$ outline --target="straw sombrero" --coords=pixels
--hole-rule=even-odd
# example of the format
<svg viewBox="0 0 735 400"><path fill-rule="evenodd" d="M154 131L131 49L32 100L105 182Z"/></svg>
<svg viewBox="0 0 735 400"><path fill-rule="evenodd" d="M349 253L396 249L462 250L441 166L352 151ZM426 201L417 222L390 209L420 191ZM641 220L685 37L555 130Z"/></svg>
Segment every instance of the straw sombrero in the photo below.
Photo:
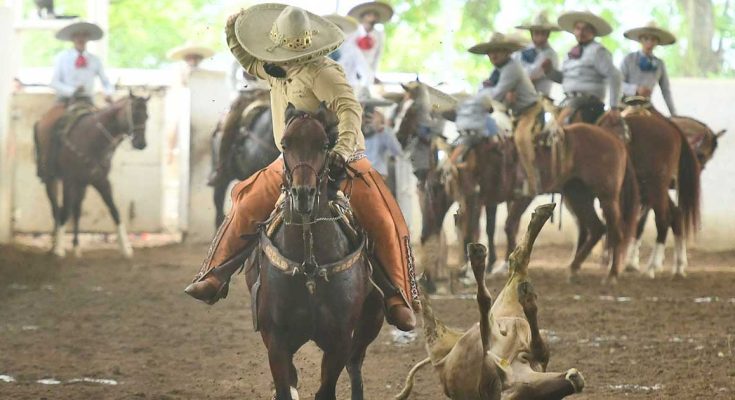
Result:
<svg viewBox="0 0 735 400"><path fill-rule="evenodd" d="M183 60L186 56L191 55L199 56L203 58L208 58L214 55L214 50L204 46L191 43L187 42L186 44L176 47L170 50L167 54L167 58L174 60Z"/></svg>
<svg viewBox="0 0 735 400"><path fill-rule="evenodd" d="M509 52L513 52L521 49L525 46L518 41L503 34L502 33L494 32L488 42L477 44L467 50L471 53L485 55L492 51L504 50Z"/></svg>
<svg viewBox="0 0 735 400"><path fill-rule="evenodd" d="M235 33L238 41L245 51L249 53L257 59L267 63L282 64L301 64L312 60L321 56L325 56L337 49L346 38L338 26L324 18L297 7L273 3L267 3L253 6L242 11L235 21Z"/></svg>
<svg viewBox="0 0 735 400"><path fill-rule="evenodd" d="M573 34L574 26L577 22L584 22L589 24L596 30L596 35L600 37L608 35L612 32L612 27L602 18L588 11L568 11L559 16L558 21L558 25L564 30Z"/></svg>
<svg viewBox="0 0 735 400"><path fill-rule="evenodd" d="M378 1L373 1L360 4L352 8L348 13L348 15L358 20L359 20L364 13L369 12L375 12L378 17L378 23L384 23L389 21L392 17L394 12L392 7L385 3Z"/></svg>
<svg viewBox="0 0 735 400"><path fill-rule="evenodd" d="M676 37L670 32L661 28L653 21L651 21L646 26L632 29L624 32L624 36L628 39L636 41L640 41L640 37L647 35L657 37L659 41L659 45L670 45L676 43Z"/></svg>
<svg viewBox="0 0 735 400"><path fill-rule="evenodd" d="M78 34L87 34L87 39L91 41L101 39L103 36L103 31L97 24L81 21L79 22L75 22L66 26L58 31L55 36L59 40L71 41L73 37Z"/></svg>
<svg viewBox="0 0 735 400"><path fill-rule="evenodd" d="M395 102L391 100L383 98L377 97L370 97L366 98L358 99L360 103L363 107L385 107L390 106L395 104Z"/></svg>
<svg viewBox="0 0 735 400"><path fill-rule="evenodd" d="M528 30L533 31L547 31L554 32L562 30L558 25L549 21L546 11L542 11L537 14L530 23L522 25L516 26L516 29Z"/></svg>
<svg viewBox="0 0 735 400"><path fill-rule="evenodd" d="M393 103L398 103L402 101L405 97L405 92L398 92L390 91L388 92L384 92L381 94L383 98L395 102Z"/></svg>
<svg viewBox="0 0 735 400"><path fill-rule="evenodd" d="M350 16L344 16L337 14L331 14L325 15L323 17L336 25L343 31L346 36L352 33L357 30L359 24L357 20Z"/></svg>
<svg viewBox="0 0 735 400"><path fill-rule="evenodd" d="M414 89L419 85L423 85L427 89L429 96L429 101L433 112L440 113L447 111L454 110L458 104L458 100L452 96L440 90L419 81L412 81L401 85L406 91L410 91Z"/></svg>

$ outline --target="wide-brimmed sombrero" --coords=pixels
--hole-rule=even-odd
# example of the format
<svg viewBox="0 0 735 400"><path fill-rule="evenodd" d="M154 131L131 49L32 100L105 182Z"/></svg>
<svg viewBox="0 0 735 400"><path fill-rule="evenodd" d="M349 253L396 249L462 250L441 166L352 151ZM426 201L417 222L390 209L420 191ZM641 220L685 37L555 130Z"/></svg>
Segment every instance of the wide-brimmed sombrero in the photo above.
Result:
<svg viewBox="0 0 735 400"><path fill-rule="evenodd" d="M337 14L329 14L322 17L335 24L343 31L346 36L356 31L359 25L358 21L354 18L349 16L344 16Z"/></svg>
<svg viewBox="0 0 735 400"><path fill-rule="evenodd" d="M515 27L518 29L536 31L547 31L554 32L562 30L558 25L551 22L548 18L546 11L541 11L535 16L531 22L521 25Z"/></svg>
<svg viewBox="0 0 735 400"><path fill-rule="evenodd" d="M87 34L87 40L93 41L101 39L104 34L101 28L97 25L91 22L79 21L70 24L61 29L56 33L55 37L60 40L64 40L68 41L73 40L73 37L78 34Z"/></svg>
<svg viewBox="0 0 735 400"><path fill-rule="evenodd" d="M440 90L419 81L411 81L401 85L405 90L410 92L415 89L419 84L426 88L429 95L429 103L431 104L432 112L440 113L455 109L458 103L458 100L452 96Z"/></svg>
<svg viewBox="0 0 735 400"><path fill-rule="evenodd" d="M653 21L651 21L645 26L632 29L624 32L624 36L630 40L639 41L641 36L652 36L657 37L659 41L659 45L670 45L676 43L676 37L670 32L661 28Z"/></svg>
<svg viewBox="0 0 735 400"><path fill-rule="evenodd" d="M191 55L195 56L199 56L203 58L208 58L214 55L214 50L205 46L187 42L186 44L176 47L170 50L167 54L167 58L174 60L183 60L187 56Z"/></svg>
<svg viewBox="0 0 735 400"><path fill-rule="evenodd" d="M501 33L494 32L489 41L477 44L467 49L471 53L485 55L492 51L504 51L513 52L521 49L525 46L520 42Z"/></svg>
<svg viewBox="0 0 735 400"><path fill-rule="evenodd" d="M564 30L573 34L575 24L578 22L584 22L592 26L595 30L597 36L605 36L611 33L613 29L604 19L588 11L569 11L560 15L558 19L558 25Z"/></svg>
<svg viewBox="0 0 735 400"><path fill-rule="evenodd" d="M358 99L363 107L385 107L390 106L395 104L395 102L391 100L383 98L377 97L370 97L368 98L364 98Z"/></svg>
<svg viewBox="0 0 735 400"><path fill-rule="evenodd" d="M392 7L385 3L378 1L373 1L360 4L352 8L348 13L348 15L359 20L363 14L369 12L373 12L378 16L377 23L385 23L389 21L392 17L394 12Z"/></svg>
<svg viewBox="0 0 735 400"><path fill-rule="evenodd" d="M245 50L257 59L267 63L282 64L298 64L310 61L318 57L327 55L335 50L341 45L345 38L344 34L338 26L324 18L297 7L273 3L268 3L253 6L241 11L235 22L235 33L238 41Z"/></svg>

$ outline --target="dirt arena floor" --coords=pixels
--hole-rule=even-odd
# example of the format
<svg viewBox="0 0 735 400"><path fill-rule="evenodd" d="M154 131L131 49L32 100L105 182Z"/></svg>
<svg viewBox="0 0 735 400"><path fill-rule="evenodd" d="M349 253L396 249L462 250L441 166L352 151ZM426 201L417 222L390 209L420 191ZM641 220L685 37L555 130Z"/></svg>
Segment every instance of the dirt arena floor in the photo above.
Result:
<svg viewBox="0 0 735 400"><path fill-rule="evenodd" d="M0 247L0 399L267 399L271 394L271 380L261 336L252 331L247 290L241 277L235 282L229 298L211 307L195 302L182 292L206 251L204 244L193 246L180 245L138 250L133 261L126 261L115 251L87 251L82 259L69 258L59 261L36 250ZM540 320L552 350L550 370L560 371L576 366L584 375L588 385L578 399L735 399L735 253L690 253L689 279L673 282L668 272L655 281L627 274L615 289L600 287L603 272L591 262L583 270L583 284L569 285L563 268L571 249L564 247L540 247L535 250L531 267L532 279L539 294ZM389 399L398 391L410 366L425 357L421 335L411 344L396 346L387 325L370 348L364 369L367 399ZM471 299L435 299L433 303L440 317L453 326L467 327L477 320L476 306ZM320 351L310 344L298 354L296 364L300 371L302 398L312 398L318 383ZM413 399L444 399L435 374L428 367L419 373ZM339 398L348 398L348 382L340 380ZM492 293L496 293L502 282L491 281Z"/></svg>

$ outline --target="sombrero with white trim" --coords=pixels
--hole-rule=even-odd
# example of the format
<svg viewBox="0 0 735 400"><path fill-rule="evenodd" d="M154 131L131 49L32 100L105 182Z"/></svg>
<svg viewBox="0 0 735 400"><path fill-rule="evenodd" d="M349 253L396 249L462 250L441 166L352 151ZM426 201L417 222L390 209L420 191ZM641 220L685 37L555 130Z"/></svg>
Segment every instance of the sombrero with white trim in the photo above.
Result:
<svg viewBox="0 0 735 400"><path fill-rule="evenodd" d="M523 25L516 26L516 29L528 30L533 31L543 31L556 32L561 30L562 28L548 20L548 16L546 11L541 11L535 16L531 22Z"/></svg>
<svg viewBox="0 0 735 400"><path fill-rule="evenodd" d="M564 30L573 34L575 24L578 22L583 22L592 26L596 32L596 36L602 37L611 33L613 29L609 23L602 18L589 11L569 11L560 15L558 19L558 25Z"/></svg>
<svg viewBox="0 0 735 400"><path fill-rule="evenodd" d="M457 107L458 100L452 96L440 90L419 81L412 81L401 85L406 91L410 91L416 89L417 85L422 85L427 89L429 96L429 103L431 104L432 112L442 113L443 112L453 110Z"/></svg>
<svg viewBox="0 0 735 400"><path fill-rule="evenodd" d="M70 24L59 30L55 35L56 39L60 40L71 41L76 34L86 34L88 40L92 41L101 39L104 34L101 28L96 24L90 22L81 21Z"/></svg>
<svg viewBox="0 0 735 400"><path fill-rule="evenodd" d="M489 41L477 44L468 49L469 53L485 55L492 51L504 51L513 52L521 49L525 46L521 42L503 34L498 32L494 32Z"/></svg>
<svg viewBox="0 0 735 400"><path fill-rule="evenodd" d="M674 44L676 41L676 37L670 32L658 26L655 21L651 21L645 26L632 29L624 32L624 36L628 39L640 42L640 37L647 35L657 37L661 46Z"/></svg>
<svg viewBox="0 0 735 400"><path fill-rule="evenodd" d="M253 6L241 11L235 22L235 32L238 42L246 51L257 59L267 63L282 64L298 64L305 63L321 56L325 56L337 49L345 39L345 35L338 26L324 18L297 7L273 3L268 3Z"/></svg>
<svg viewBox="0 0 735 400"><path fill-rule="evenodd" d="M359 21L362 15L368 12L373 12L378 16L377 23L385 23L389 21L392 17L394 12L393 8L389 5L385 3L378 1L373 1L355 5L348 13L348 15L354 17Z"/></svg>
<svg viewBox="0 0 735 400"><path fill-rule="evenodd" d="M183 60L186 56L190 55L199 56L203 58L208 58L214 55L214 50L205 46L187 42L186 44L176 47L170 50L167 54L167 58L174 60Z"/></svg>
<svg viewBox="0 0 735 400"><path fill-rule="evenodd" d="M359 23L356 19L350 16L344 16L337 14L329 14L322 17L335 24L343 31L345 35L349 35L358 29Z"/></svg>

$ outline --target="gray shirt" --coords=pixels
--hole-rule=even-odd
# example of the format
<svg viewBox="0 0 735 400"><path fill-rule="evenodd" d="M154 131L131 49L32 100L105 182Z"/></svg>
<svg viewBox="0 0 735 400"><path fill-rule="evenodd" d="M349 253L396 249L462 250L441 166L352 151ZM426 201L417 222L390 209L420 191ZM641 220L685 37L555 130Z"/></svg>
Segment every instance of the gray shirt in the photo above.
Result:
<svg viewBox="0 0 735 400"><path fill-rule="evenodd" d="M584 45L581 57L574 59L567 57L563 62L561 71L552 71L548 74L551 79L562 84L565 93L576 92L594 96L603 102L605 95L605 79L609 85L609 107L616 107L620 99L621 75L618 69L614 66L611 53L598 42L593 41Z"/></svg>
<svg viewBox="0 0 735 400"><path fill-rule="evenodd" d="M488 88L493 99L505 103L505 97L508 92L515 92L516 100L513 104L506 104L513 112L517 114L531 106L538 101L538 95L530 79L523 69L519 61L512 58L502 66L496 69L500 72L498 82L493 86Z"/></svg>
<svg viewBox="0 0 735 400"><path fill-rule="evenodd" d="M640 67L640 62L643 55L640 51L636 51L627 55L624 59L621 65L621 70L623 78L623 95L630 96L636 95L638 88L642 86L654 89L657 83L659 84L664 99L671 114L675 116L676 112L670 89L670 85L664 61L654 56L652 57L653 61L657 66L655 70L647 71L643 71Z"/></svg>
<svg viewBox="0 0 735 400"><path fill-rule="evenodd" d="M531 80L537 92L545 95L550 96L553 81L548 77L542 67L542 63L547 59L551 60L551 63L554 70L558 69L559 65L558 56L554 49L547 44L545 47L539 48L532 44L523 50L519 51L514 54L514 58L519 61ZM535 49L536 53L535 57L532 62L530 57L524 57L524 52L528 52Z"/></svg>
<svg viewBox="0 0 735 400"><path fill-rule="evenodd" d="M387 158L391 156L396 158L402 154L402 148L395 135L389 128L385 128L382 132L377 132L370 136L365 138L365 153L373 168L385 177L389 174L388 167Z"/></svg>

